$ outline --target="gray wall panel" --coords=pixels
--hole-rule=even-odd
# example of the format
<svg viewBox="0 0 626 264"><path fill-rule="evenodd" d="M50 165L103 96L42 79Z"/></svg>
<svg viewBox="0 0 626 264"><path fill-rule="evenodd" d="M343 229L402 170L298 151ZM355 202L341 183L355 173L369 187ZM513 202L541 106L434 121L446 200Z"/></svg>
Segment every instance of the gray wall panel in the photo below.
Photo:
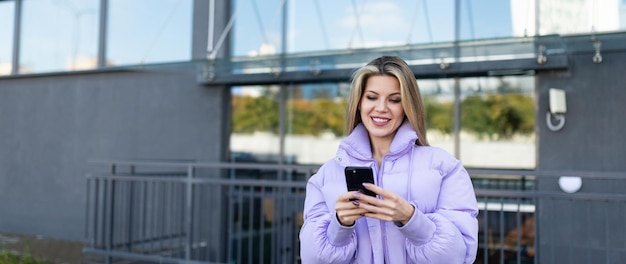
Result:
<svg viewBox="0 0 626 264"><path fill-rule="evenodd" d="M626 170L626 124L625 119L626 103L626 53L608 53L603 55L604 61L600 64L593 64L592 59L593 54L579 54L570 56L570 68L566 71L541 72L537 74L538 86L538 111L537 115L538 135L538 170L573 170L606 172ZM610 223L611 219L619 219L623 221L625 204L621 202L574 200L542 200L538 205L538 236L540 247L539 263L567 263L571 262L590 263L613 263L615 258L623 255L623 246L626 235L623 230L606 230L610 226L619 226ZM567 92L567 110L565 127L561 131L555 132L548 130L545 123L545 114L548 110L548 89L553 87L563 89ZM626 193L626 179L621 181L613 180L585 180L580 191L596 193ZM560 191L556 179L542 179L538 184L538 188L543 191ZM622 252L612 252L620 247Z"/></svg>
<svg viewBox="0 0 626 264"><path fill-rule="evenodd" d="M84 236L86 188L85 174L90 171L87 161L91 159L187 159L205 161L219 161L227 138L221 125L226 102L222 101L224 89L203 87L198 85L192 71L186 74L171 72L125 72L67 75L8 79L0 80L0 212L0 231L47 236L64 239L79 240Z"/></svg>
<svg viewBox="0 0 626 264"><path fill-rule="evenodd" d="M538 74L539 99L538 112L539 160L538 167L542 169L566 169L581 170L622 171L626 170L626 163L624 159L626 155L626 140L624 136L626 132L625 114L626 110L626 64L626 53L612 53L603 55L604 59L601 64L594 64L591 59L593 54L583 54L570 57L570 69L566 72L547 72ZM552 87L564 89L567 94L567 110L565 127L560 132L553 132L548 130L545 124L545 114L548 109L548 89Z"/></svg>

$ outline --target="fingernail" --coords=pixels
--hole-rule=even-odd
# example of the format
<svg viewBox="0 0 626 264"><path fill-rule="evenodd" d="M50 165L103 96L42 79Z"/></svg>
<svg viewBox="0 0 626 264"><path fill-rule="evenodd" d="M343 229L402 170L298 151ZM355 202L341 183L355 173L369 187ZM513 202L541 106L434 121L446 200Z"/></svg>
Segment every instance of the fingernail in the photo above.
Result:
<svg viewBox="0 0 626 264"><path fill-rule="evenodd" d="M353 193L353 197L358 199L359 198L361 197L361 194L357 192L355 193Z"/></svg>
<svg viewBox="0 0 626 264"><path fill-rule="evenodd" d="M368 187L370 187L372 184L365 182L364 181L363 186Z"/></svg>
<svg viewBox="0 0 626 264"><path fill-rule="evenodd" d="M358 207L360 204L358 201L352 201L353 204Z"/></svg>

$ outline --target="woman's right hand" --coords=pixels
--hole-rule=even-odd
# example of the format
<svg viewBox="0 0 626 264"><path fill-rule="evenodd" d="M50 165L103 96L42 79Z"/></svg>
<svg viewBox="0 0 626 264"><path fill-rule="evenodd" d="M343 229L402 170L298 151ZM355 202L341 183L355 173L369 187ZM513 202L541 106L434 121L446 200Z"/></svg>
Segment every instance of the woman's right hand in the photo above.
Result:
<svg viewBox="0 0 626 264"><path fill-rule="evenodd" d="M337 218L340 224L344 226L352 226L356 223L354 222L365 215L368 211L364 209L359 207L359 200L354 198L359 196L361 194L356 191L351 191L343 194L338 197L335 204L335 209Z"/></svg>

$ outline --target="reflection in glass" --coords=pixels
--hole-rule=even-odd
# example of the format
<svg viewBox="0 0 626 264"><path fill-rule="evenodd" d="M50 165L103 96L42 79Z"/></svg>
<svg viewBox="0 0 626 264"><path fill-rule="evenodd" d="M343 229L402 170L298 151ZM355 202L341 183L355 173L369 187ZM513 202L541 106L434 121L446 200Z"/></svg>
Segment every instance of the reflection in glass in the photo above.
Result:
<svg viewBox="0 0 626 264"><path fill-rule="evenodd" d="M285 148L285 163L294 164L321 164L334 156L340 141L343 137L345 132L345 113L349 88L349 83L322 83L316 84L291 85L287 89Z"/></svg>
<svg viewBox="0 0 626 264"><path fill-rule="evenodd" d="M9 1L7 2L0 2L0 75L7 75L11 73L12 67L11 63L12 63L13 36L14 16L14 1Z"/></svg>
<svg viewBox="0 0 626 264"><path fill-rule="evenodd" d="M122 65L180 61L191 60L191 44L192 0L161 0L156 4L152 1L130 0L109 0L107 54L107 65Z"/></svg>
<svg viewBox="0 0 626 264"><path fill-rule="evenodd" d="M557 34L578 34L582 33L616 31L626 28L626 2L619 0L596 1L592 0L543 0L539 1L521 0L502 1L498 0L475 0L457 1L451 0L429 1L398 0L390 1L330 1L308 0L289 1L279 0L238 0L233 6L233 14L237 19L234 27L233 52L234 56L254 56L280 53L283 49L282 44L286 43L285 49L287 53L354 49L429 43L451 42L455 40L455 3L459 3L459 41ZM284 8L288 14L283 15Z"/></svg>
<svg viewBox="0 0 626 264"><path fill-rule="evenodd" d="M534 93L534 76L507 76L505 77L494 77L466 78L461 80L461 135L460 158L466 166L490 168L535 168L536 162L535 158L536 148L535 142Z"/></svg>
<svg viewBox="0 0 626 264"><path fill-rule="evenodd" d="M230 162L249 163L257 163L308 164L316 165L321 164L334 156L340 141L344 137L345 115L349 87L349 83L321 83L317 84L303 84L284 86L282 93L279 85L233 87L231 91L232 97L232 112L230 142ZM268 179L278 176L287 179L293 179L306 176L303 171L291 171L261 170L237 169L230 174L238 177L259 178ZM282 115L284 131L280 132L280 119ZM281 116L280 111L285 111ZM285 137L280 138L281 134Z"/></svg>
<svg viewBox="0 0 626 264"><path fill-rule="evenodd" d="M620 16L626 16L626 13L619 14L623 5L620 0L607 0L603 1L587 0L578 1L558 0L543 0L539 2L539 13L537 19L540 26L539 35L560 34L585 34L593 32L612 31L620 30Z"/></svg>
<svg viewBox="0 0 626 264"><path fill-rule="evenodd" d="M467 40L512 37L513 27L521 27L522 31L528 26L524 23L533 18L527 16L514 20L512 14L511 1L493 0L469 0L465 1L459 1L461 6L460 15L460 36L461 40ZM515 10L517 17L521 11L525 15L531 15L528 11L529 5L519 8ZM523 1L527 3L532 1Z"/></svg>
<svg viewBox="0 0 626 264"><path fill-rule="evenodd" d="M418 80L418 84L423 98L426 113L427 131L427 135L430 145L441 148L454 155L454 132L453 123L454 83L452 79L436 79L432 80Z"/></svg>
<svg viewBox="0 0 626 264"><path fill-rule="evenodd" d="M233 36L234 56L247 56L270 55L280 53L282 49L282 31L283 3L288 2L283 0L236 0L232 7L237 20L233 28L234 38ZM290 4L295 1L289 1Z"/></svg>
<svg viewBox="0 0 626 264"><path fill-rule="evenodd" d="M248 163L252 162L271 163L277 163L280 151L279 124L279 110L280 86L274 85L268 85L266 86L245 86L233 87L231 90L232 96L231 100L232 106L232 112L230 142L231 161Z"/></svg>
<svg viewBox="0 0 626 264"><path fill-rule="evenodd" d="M97 64L97 48L99 0L28 0L23 2L21 29L20 67L18 72L25 73L88 69L95 68Z"/></svg>
<svg viewBox="0 0 626 264"><path fill-rule="evenodd" d="M264 1L256 0L240 0L232 7L236 18L234 29L233 51L235 56L253 56L279 53L282 49L282 36L287 35L285 50L289 53L392 46L419 43L445 42L454 40L454 0L428 1L398 0L394 1L330 1L308 0L289 1L275 0ZM282 13L283 3L287 5L286 34L282 33Z"/></svg>

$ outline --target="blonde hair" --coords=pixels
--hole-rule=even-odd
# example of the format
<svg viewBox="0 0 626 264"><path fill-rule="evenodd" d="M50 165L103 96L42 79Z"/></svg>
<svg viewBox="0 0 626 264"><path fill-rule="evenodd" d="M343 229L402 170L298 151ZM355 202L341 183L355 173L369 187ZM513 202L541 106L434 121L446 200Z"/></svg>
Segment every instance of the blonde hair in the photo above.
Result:
<svg viewBox="0 0 626 264"><path fill-rule="evenodd" d="M365 86L369 77L378 75L391 76L396 78L400 84L401 104L407 119L415 130L418 138L416 145L428 146L429 144L426 135L425 112L423 103L417 82L413 73L407 63L399 57L391 56L383 56L373 60L366 65L354 72L352 79L351 89L348 101L346 116L346 129L349 135L358 124L362 122L358 108L360 103Z"/></svg>

